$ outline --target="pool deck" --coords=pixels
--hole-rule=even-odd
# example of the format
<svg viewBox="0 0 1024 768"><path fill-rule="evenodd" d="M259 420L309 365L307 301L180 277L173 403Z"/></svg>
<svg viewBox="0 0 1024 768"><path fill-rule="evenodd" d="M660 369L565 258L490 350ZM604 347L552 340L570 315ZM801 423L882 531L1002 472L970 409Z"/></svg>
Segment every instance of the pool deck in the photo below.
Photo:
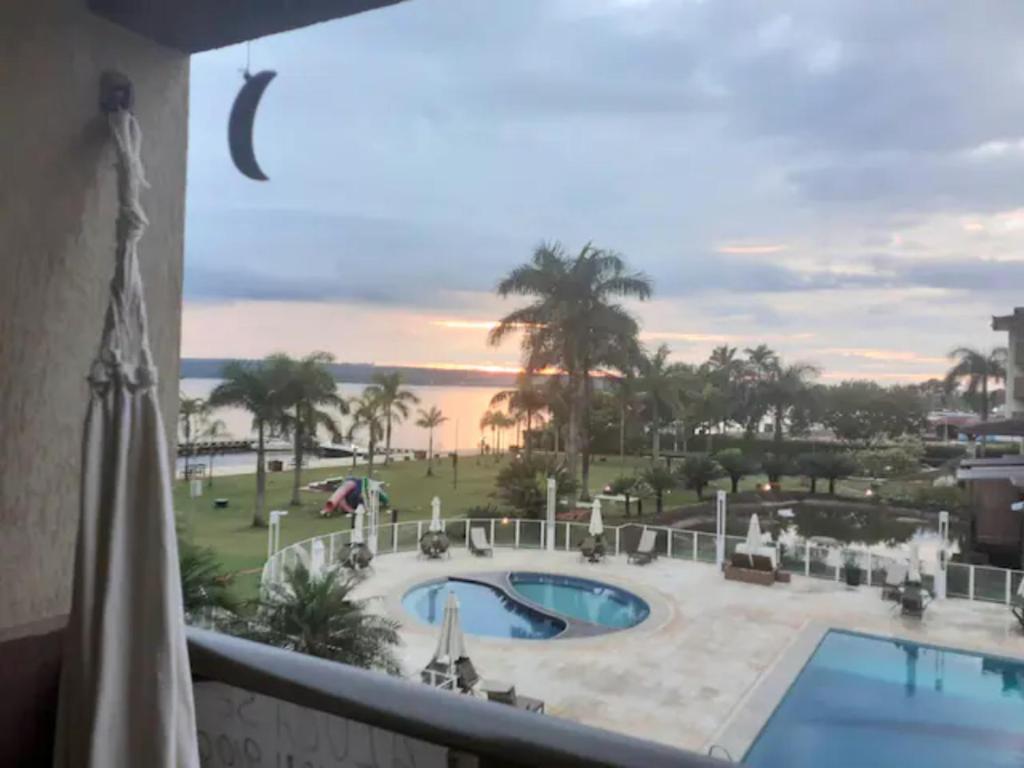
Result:
<svg viewBox="0 0 1024 768"><path fill-rule="evenodd" d="M433 655L438 630L417 620L402 607L401 598L410 587L451 574L528 570L592 578L630 590L648 602L652 615L637 627L596 637L543 640L508 640L467 635L468 652L481 676L512 682L520 693L545 700L548 714L705 753L712 744L724 745L738 761L828 627L839 628L1024 659L1024 636L1006 606L957 600L931 602L922 620L902 618L892 604L881 601L879 588L852 588L830 581L794 576L792 582L769 587L726 581L712 565L662 558L647 566L628 565L624 556L596 564L584 563L576 553L496 549L493 558L480 559L460 549L447 560L425 561L410 553L386 554L376 557L372 574L353 594L359 598L375 598L371 605L403 622L401 655L406 672L415 676Z"/></svg>

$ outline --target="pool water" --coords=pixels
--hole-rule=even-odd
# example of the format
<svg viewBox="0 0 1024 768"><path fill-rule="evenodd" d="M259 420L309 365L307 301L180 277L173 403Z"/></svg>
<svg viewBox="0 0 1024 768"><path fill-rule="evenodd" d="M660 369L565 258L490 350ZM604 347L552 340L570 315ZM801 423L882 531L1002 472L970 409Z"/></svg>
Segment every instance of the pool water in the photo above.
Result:
<svg viewBox="0 0 1024 768"><path fill-rule="evenodd" d="M629 593L611 586L590 580L546 574L524 573L512 573L509 578L514 590L529 600L553 612L586 622L616 629L632 627L646 619L649 613L649 607L643 600Z"/></svg>
<svg viewBox="0 0 1024 768"><path fill-rule="evenodd" d="M448 580L421 585L409 591L403 598L403 605L409 612L431 625L441 625L447 594L452 591L460 602L460 621L463 631L470 634L517 639L548 639L560 634L566 627L565 623L534 610L512 599L496 588L476 583L457 580Z"/></svg>
<svg viewBox="0 0 1024 768"><path fill-rule="evenodd" d="M1024 662L998 658L839 631L828 632L747 753L744 764L758 768L838 768L928 766L932 768L1003 768L1024 766Z"/></svg>

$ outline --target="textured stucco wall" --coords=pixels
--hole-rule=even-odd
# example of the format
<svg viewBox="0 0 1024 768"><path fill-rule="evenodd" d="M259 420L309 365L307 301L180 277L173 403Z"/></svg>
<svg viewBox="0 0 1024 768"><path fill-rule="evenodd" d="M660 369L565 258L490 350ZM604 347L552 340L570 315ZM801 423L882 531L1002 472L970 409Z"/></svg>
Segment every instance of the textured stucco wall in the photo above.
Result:
<svg viewBox="0 0 1024 768"><path fill-rule="evenodd" d="M187 130L188 58L89 14L85 0L36 0L0 3L0 393L0 633L62 615L69 607L74 537L77 525L80 440L88 394L85 378L98 343L114 261L115 177L105 123L97 108L99 73L112 67L128 75L136 87L136 109L144 134L144 159L151 187L142 195L151 223L141 243L153 346L161 374L165 418L173 426L176 411Z"/></svg>

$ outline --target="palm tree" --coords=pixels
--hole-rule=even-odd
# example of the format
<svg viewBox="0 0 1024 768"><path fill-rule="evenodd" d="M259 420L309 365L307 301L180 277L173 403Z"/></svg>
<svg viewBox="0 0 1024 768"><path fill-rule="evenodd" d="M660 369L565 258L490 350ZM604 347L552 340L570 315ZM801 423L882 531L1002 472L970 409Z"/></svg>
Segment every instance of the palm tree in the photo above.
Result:
<svg viewBox="0 0 1024 768"><path fill-rule="evenodd" d="M661 344L653 355L643 354L639 361L639 386L649 409L652 433L652 457L656 462L660 457L660 434L664 416L671 422L680 410L681 367L668 363L670 351L667 345Z"/></svg>
<svg viewBox="0 0 1024 768"><path fill-rule="evenodd" d="M233 406L245 409L253 415L253 427L257 434L257 449L256 496L253 523L253 527L265 527L266 468L265 461L265 441L267 431L279 427L283 418L283 393L286 380L282 378L281 366L262 362L255 363L236 361L231 361L224 366L222 375L225 380L214 389L209 398L212 407Z"/></svg>
<svg viewBox="0 0 1024 768"><path fill-rule="evenodd" d="M340 437L341 430L333 414L321 408L327 405L342 414L348 414L348 402L337 394L337 386L334 378L327 366L335 360L332 354L325 352L315 352L299 360L295 360L283 355L274 357L275 363L282 366L286 380L284 404L288 410L283 421L283 427L292 437L294 454L293 487L290 503L294 507L301 504L300 492L302 464L308 441L316 436L318 428L323 428L335 439Z"/></svg>
<svg viewBox="0 0 1024 768"><path fill-rule="evenodd" d="M427 476L433 476L433 437L434 429L449 419L443 415L441 410L434 405L428 410L419 409L420 416L415 425L428 430L428 441Z"/></svg>
<svg viewBox="0 0 1024 768"><path fill-rule="evenodd" d="M494 411L489 410L480 418L479 426L482 433L489 429L491 433L491 440L490 444L492 453L496 456L496 437L495 437L497 425L496 420L498 413Z"/></svg>
<svg viewBox="0 0 1024 768"><path fill-rule="evenodd" d="M210 409L209 403L201 398L190 398L183 393L179 393L179 407L178 416L180 433L185 450L184 474L187 479L189 475L189 458L193 449L192 442L193 436L197 435L200 425Z"/></svg>
<svg viewBox="0 0 1024 768"><path fill-rule="evenodd" d="M383 439L386 431L385 405L380 399L380 390L372 385L365 388L363 395L350 404L350 413L352 420L347 436L351 442L356 432L365 430L368 437L368 476L372 477L373 473L374 457L377 445Z"/></svg>
<svg viewBox="0 0 1024 768"><path fill-rule="evenodd" d="M630 368L625 370L616 383L614 390L614 397L619 413L619 446L620 466L625 467L625 449L627 426L629 418L637 404L639 397L637 379L634 369Z"/></svg>
<svg viewBox="0 0 1024 768"><path fill-rule="evenodd" d="M796 363L784 367L779 360L768 373L769 377L765 384L765 398L772 411L774 425L773 434L775 442L781 442L783 438L783 425L786 412L801 401L810 386L810 380L821 372L816 366L806 363Z"/></svg>
<svg viewBox="0 0 1024 768"><path fill-rule="evenodd" d="M651 294L650 281L642 273L628 273L622 256L587 244L575 257L568 256L560 244L543 244L536 249L530 262L515 268L498 284L497 291L500 297L518 296L531 297L530 303L507 314L490 333L489 342L496 346L516 332L523 331L524 366L529 372L558 367L569 380L568 419L566 449L569 477L576 479L581 446L583 416L588 412L591 393L591 374L601 366L615 362L616 352L636 343L638 328L636 320L615 299L628 296L645 301ZM581 487L583 496L588 498L588 461L584 461ZM584 440L583 448L589 456L589 447Z"/></svg>
<svg viewBox="0 0 1024 768"><path fill-rule="evenodd" d="M204 438L212 441L227 434L227 430L225 422L219 419L214 419L205 421L200 436ZM213 483L213 478L214 460L217 453L216 445L211 445L209 449L209 472L207 478L207 488L212 487Z"/></svg>
<svg viewBox="0 0 1024 768"><path fill-rule="evenodd" d="M651 466L642 473L641 478L644 484L649 487L655 496L656 504L656 514L660 516L663 510L664 495L677 486L677 478L672 472L660 464Z"/></svg>
<svg viewBox="0 0 1024 768"><path fill-rule="evenodd" d="M372 387L376 388L376 396L381 403L385 424L385 464L389 464L391 460L391 444L393 423L400 423L409 416L411 406L420 403L419 399L412 391L401 388L402 382L402 376L400 372L374 374Z"/></svg>
<svg viewBox="0 0 1024 768"><path fill-rule="evenodd" d="M198 546L179 536L178 541L179 565L184 612L187 617L193 617L210 610L218 609L233 612L237 609L238 603L231 593L228 586L230 578L223 570L215 552L210 548Z"/></svg>
<svg viewBox="0 0 1024 768"><path fill-rule="evenodd" d="M515 388L498 391L492 398L489 404L491 408L496 408L504 404L507 408L508 412L524 419L525 423L526 442L525 449L526 455L530 455L531 449L529 436L532 430L534 416L546 406L546 399L543 390L536 386L531 375L524 371L517 375Z"/></svg>
<svg viewBox="0 0 1024 768"><path fill-rule="evenodd" d="M946 375L945 382L948 391L952 392L962 384L966 383L966 393L969 398L976 398L978 412L982 421L987 421L990 413L990 398L989 385L990 381L1004 381L1006 377L1006 365L1007 351L1005 347L999 347L987 352L969 347L959 347L952 350L948 357L955 362Z"/></svg>
<svg viewBox="0 0 1024 768"><path fill-rule="evenodd" d="M752 437L768 409L767 388L774 371L778 369L779 361L778 354L763 343L756 347L744 349L747 356L743 370L740 387L744 425L746 437Z"/></svg>
<svg viewBox="0 0 1024 768"><path fill-rule="evenodd" d="M502 432L516 425L517 420L510 416L499 412L494 412L492 419L492 427L497 430L497 454L499 457L501 452Z"/></svg>
<svg viewBox="0 0 1024 768"><path fill-rule="evenodd" d="M271 585L269 594L260 601L256 618L241 632L251 639L306 654L365 668L382 670L394 675L400 674L400 665L393 649L400 643L398 622L370 611L365 602L351 599L350 594L360 579L335 569L327 569L315 577L300 563L294 568L285 570L285 582Z"/></svg>

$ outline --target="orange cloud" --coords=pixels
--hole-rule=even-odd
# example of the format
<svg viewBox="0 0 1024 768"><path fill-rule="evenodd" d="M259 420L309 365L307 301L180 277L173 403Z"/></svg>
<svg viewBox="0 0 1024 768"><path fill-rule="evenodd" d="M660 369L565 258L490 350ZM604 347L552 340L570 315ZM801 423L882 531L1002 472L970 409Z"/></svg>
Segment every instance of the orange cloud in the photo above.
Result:
<svg viewBox="0 0 1024 768"><path fill-rule="evenodd" d="M499 324L497 321L456 320L434 320L431 324L449 329L460 330L491 330Z"/></svg>
<svg viewBox="0 0 1024 768"><path fill-rule="evenodd" d="M888 362L909 362L927 364L944 364L948 362L947 358L921 355L911 351L874 348L827 348L816 351L820 354L829 354L846 357L858 357L866 359Z"/></svg>

